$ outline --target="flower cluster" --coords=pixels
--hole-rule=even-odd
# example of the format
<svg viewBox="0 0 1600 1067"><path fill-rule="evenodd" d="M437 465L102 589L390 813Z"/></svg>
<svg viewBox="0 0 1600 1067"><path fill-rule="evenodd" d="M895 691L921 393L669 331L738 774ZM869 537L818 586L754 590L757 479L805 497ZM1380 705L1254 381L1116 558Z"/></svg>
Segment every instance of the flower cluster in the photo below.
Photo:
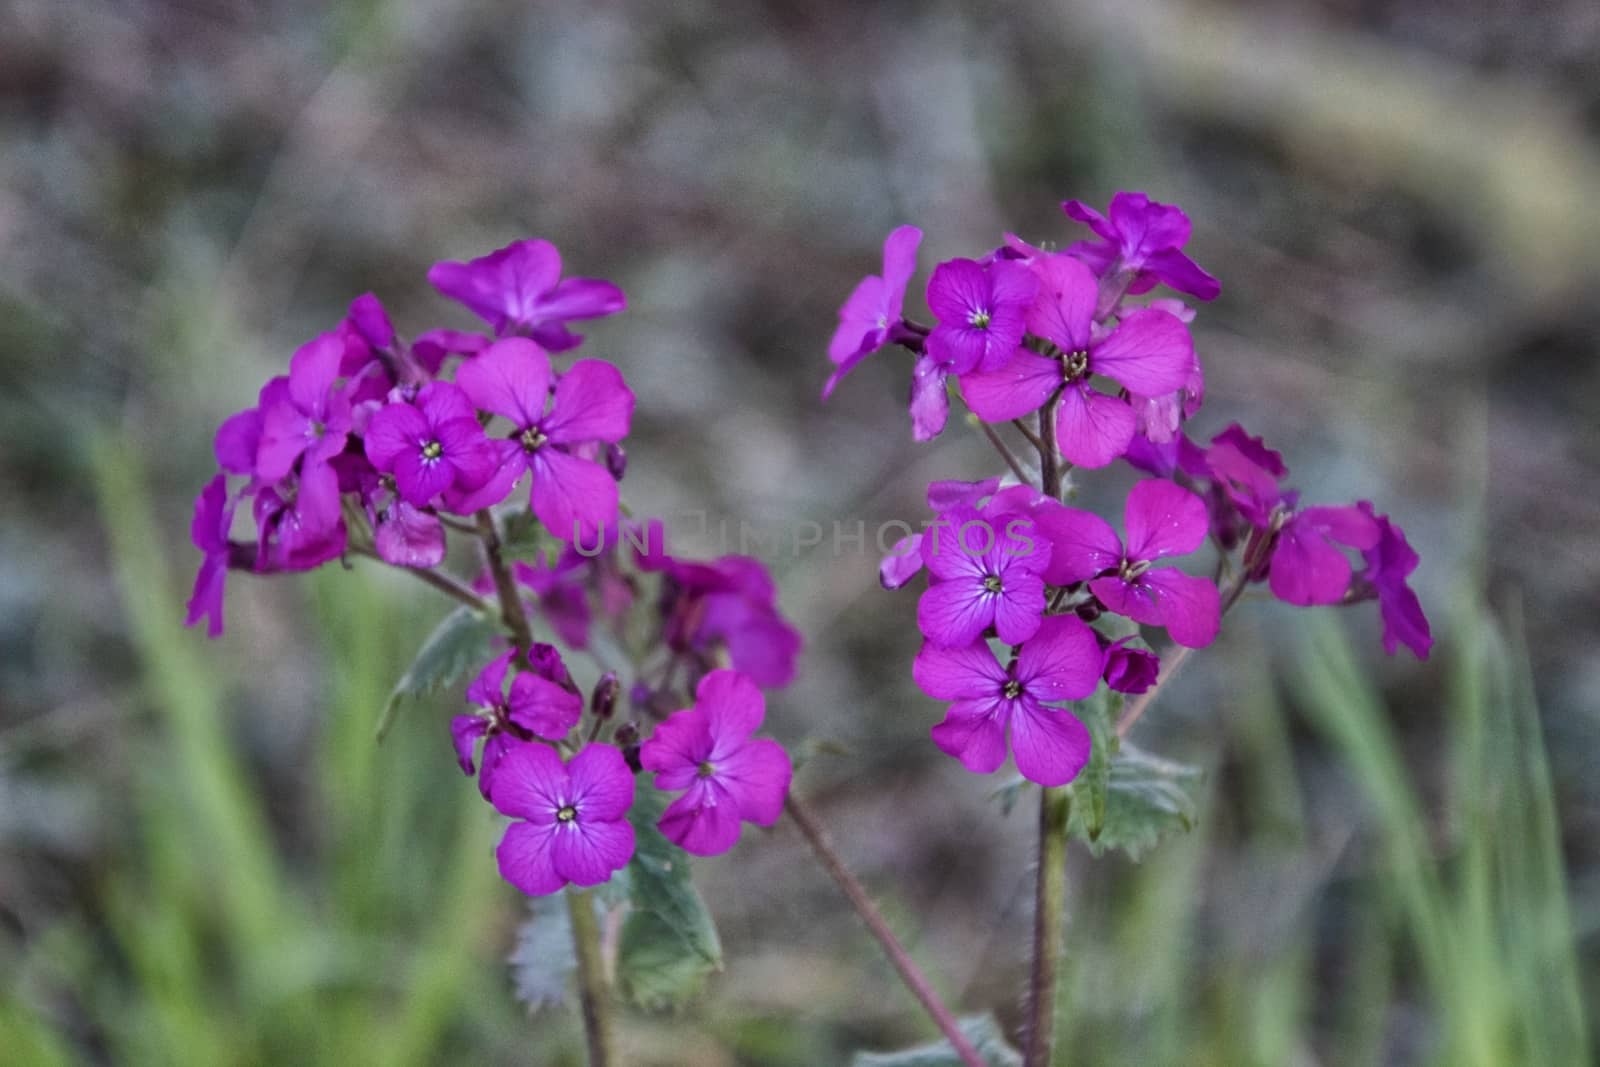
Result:
<svg viewBox="0 0 1600 1067"><path fill-rule="evenodd" d="M1201 648L1216 639L1222 617L1250 583L1265 582L1276 597L1298 606L1378 600L1388 652L1403 644L1424 658L1432 644L1426 619L1408 580L1418 561L1400 529L1365 501L1347 507L1301 507L1281 457L1234 424L1201 449L1186 430L1203 403L1206 381L1189 329L1195 310L1177 296L1144 296L1160 285L1203 302L1216 298L1221 286L1184 252L1191 224L1179 208L1127 191L1114 196L1105 215L1076 200L1063 204L1063 212L1095 235L1052 252L1011 235L978 259L954 258L934 267L925 289L932 325L906 318L903 305L922 235L914 226L899 227L884 244L883 273L863 279L840 310L824 400L863 359L895 343L913 353L909 406L915 439L928 441L944 431L952 392L963 401L1005 458L1012 477L930 485L926 529L896 545L879 570L884 586L896 588L927 572L916 615L925 643L913 670L920 688L952 706L932 732L935 744L977 773L997 770L1010 750L1023 777L1050 787L1070 782L1090 759L1090 733L1062 704L1086 699L1104 682L1112 691L1141 694L1156 685L1161 665L1140 628L1161 628L1178 647ZM1146 475L1127 494L1121 534L1101 516L1063 503L1066 471L1102 469L1120 461ZM1171 562L1201 550L1209 539L1218 554L1213 577L1188 574ZM997 430L1012 425L1039 458L1035 466L1018 461Z"/></svg>
<svg viewBox="0 0 1600 1067"><path fill-rule="evenodd" d="M287 374L268 381L255 406L226 419L214 438L218 472L197 499L191 537L203 555L187 618L220 634L227 571L268 574L309 569L354 554L414 572L510 629L509 646L487 661L465 692L471 709L449 725L458 764L510 823L497 853L503 877L530 895L604 882L634 854L635 775L653 771L655 788L676 795L658 821L660 831L692 854L713 855L732 848L745 821L769 826L781 813L792 771L776 741L752 738L765 717L761 687L781 687L793 679L801 638L777 610L775 584L760 562L741 556L700 563L668 555L660 523L625 521L618 494L635 399L619 369L604 360L565 357L584 342L568 324L624 310L625 294L608 280L563 277L559 252L547 241L527 239L470 262L435 264L429 282L488 324L486 334L434 329L406 342L374 295L356 299L342 323L294 352ZM444 572L450 530L481 548L485 571L469 584ZM591 655L603 671L588 702L557 646L531 639L538 624L568 651ZM515 559L502 551L512 522L543 534L525 539ZM247 501L255 524L251 539L233 540L235 515ZM618 693L631 690L636 718L617 714Z"/></svg>

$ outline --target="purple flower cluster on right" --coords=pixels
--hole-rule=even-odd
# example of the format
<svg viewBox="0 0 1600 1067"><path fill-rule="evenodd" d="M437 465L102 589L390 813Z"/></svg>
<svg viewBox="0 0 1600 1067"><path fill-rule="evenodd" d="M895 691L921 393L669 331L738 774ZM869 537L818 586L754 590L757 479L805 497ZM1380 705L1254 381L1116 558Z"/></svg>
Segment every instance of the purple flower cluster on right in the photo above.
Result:
<svg viewBox="0 0 1600 1067"><path fill-rule="evenodd" d="M1196 311L1180 297L1149 295L1158 285L1203 302L1219 296L1220 284L1184 252L1192 228L1185 212L1136 192L1121 192L1103 214L1077 200L1061 205L1067 216L1094 234L1051 252L1010 235L986 254L936 264L926 286L931 325L905 317L903 305L922 235L916 227L900 226L884 243L883 273L863 279L840 309L824 400L866 358L893 344L912 352L909 408L914 438L931 441L945 429L953 392L986 428L1013 473L1005 479L934 482L928 491L932 520L894 548L879 570L884 585L894 589L928 573L916 616L925 641L913 670L920 688L951 707L931 733L936 744L976 773L993 772L1013 753L1021 775L1047 787L1074 780L1092 756L1091 732L1063 705L1090 697L1101 684L1130 695L1149 691L1162 676L1158 654L1144 643L1147 628L1163 628L1173 645L1199 649L1216 639L1222 617L1248 586L1263 582L1276 598L1301 607L1377 600L1387 653L1403 645L1424 659L1433 644L1426 616L1408 580L1419 562L1400 527L1366 500L1343 506L1303 506L1281 456L1235 423L1198 445L1187 427L1204 402L1206 380L1188 327ZM1121 534L1103 517L1062 502L1064 472L1107 468L1120 461L1144 475L1127 494ZM1219 557L1213 577L1188 574L1173 563L1210 541ZM1024 469L996 431L1011 425L1039 455L1036 469Z"/></svg>

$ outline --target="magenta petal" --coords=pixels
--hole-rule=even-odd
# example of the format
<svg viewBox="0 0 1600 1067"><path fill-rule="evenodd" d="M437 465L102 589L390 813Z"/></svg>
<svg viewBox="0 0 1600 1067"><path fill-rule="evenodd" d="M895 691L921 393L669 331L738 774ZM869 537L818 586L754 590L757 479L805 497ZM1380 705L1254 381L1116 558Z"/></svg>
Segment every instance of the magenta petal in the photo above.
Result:
<svg viewBox="0 0 1600 1067"><path fill-rule="evenodd" d="M1097 687L1104 667L1104 655L1094 631L1073 614L1046 617L1033 638L1024 643L1018 655L1016 676L1030 695L1043 703L1086 699Z"/></svg>
<svg viewBox="0 0 1600 1067"><path fill-rule="evenodd" d="M515 337L497 341L476 357L462 364L456 374L456 382L475 407L507 418L520 430L537 425L544 416L552 374L548 355L530 339Z"/></svg>
<svg viewBox="0 0 1600 1067"><path fill-rule="evenodd" d="M1128 559L1145 561L1193 552L1203 543L1208 531L1208 517L1204 501L1194 493L1172 482L1161 479L1145 479L1136 484L1130 492L1125 507L1125 519Z"/></svg>
<svg viewBox="0 0 1600 1067"><path fill-rule="evenodd" d="M577 722L582 712L582 700L578 695L536 674L523 672L513 680L507 701L512 721L539 737L556 741L563 739Z"/></svg>
<svg viewBox="0 0 1600 1067"><path fill-rule="evenodd" d="M1037 411L1063 383L1062 365L1057 361L1020 349L1003 369L991 372L974 372L963 375L959 380L962 396L972 411L988 422L1004 422Z"/></svg>
<svg viewBox="0 0 1600 1067"><path fill-rule="evenodd" d="M772 826L781 816L793 773L792 763L780 743L770 739L757 739L744 745L729 755L716 761L716 778L727 785L728 792L736 802L740 819L764 826Z"/></svg>
<svg viewBox="0 0 1600 1067"><path fill-rule="evenodd" d="M899 540L882 559L879 569L880 583L887 589L896 589L906 584L924 569L921 548L922 535L915 534Z"/></svg>
<svg viewBox="0 0 1600 1067"><path fill-rule="evenodd" d="M403 500L397 500L375 529L375 550L384 561L398 566L420 568L430 568L439 565L445 557L446 541L443 527L437 517L419 510Z"/></svg>
<svg viewBox="0 0 1600 1067"><path fill-rule="evenodd" d="M1090 512L1057 504L1049 503L1035 511L1033 517L1037 528L1051 546L1050 562L1042 574L1046 581L1055 585L1063 585L1084 581L1108 570L1116 568L1122 562L1123 546L1115 531L1106 520Z"/></svg>
<svg viewBox="0 0 1600 1067"><path fill-rule="evenodd" d="M1165 627L1174 641L1191 648L1206 647L1216 638L1220 625L1220 601L1217 587L1209 579L1189 575L1170 567L1151 570L1141 577L1140 582L1157 609L1155 623ZM1150 621L1130 615L1140 622Z"/></svg>
<svg viewBox="0 0 1600 1067"><path fill-rule="evenodd" d="M381 471L393 471L399 456L418 451L430 432L426 419L411 405L403 403L392 403L379 410L369 421L364 441L365 453L374 466Z"/></svg>
<svg viewBox="0 0 1600 1067"><path fill-rule="evenodd" d="M223 631L223 604L227 571L226 558L218 555L206 555L199 567L187 606L185 626L193 626L203 618L208 619L207 633L212 639L220 636Z"/></svg>
<svg viewBox="0 0 1600 1067"><path fill-rule="evenodd" d="M1144 396L1154 396L1182 389L1188 381L1195 364L1193 345L1189 332L1180 320L1163 310L1141 309L1126 315L1112 333L1091 349L1090 370L1112 378L1134 393Z"/></svg>
<svg viewBox="0 0 1600 1067"><path fill-rule="evenodd" d="M994 494L1003 480L997 476L985 480L974 481L945 480L930 482L926 497L928 507L937 512L942 512L958 506L976 507L981 498Z"/></svg>
<svg viewBox="0 0 1600 1067"><path fill-rule="evenodd" d="M731 670L718 670L705 675L696 689L696 707L706 713L714 746L713 759L717 750L748 737L761 726L765 712L764 698L752 680L740 672Z"/></svg>
<svg viewBox="0 0 1600 1067"><path fill-rule="evenodd" d="M294 406L307 415L319 415L324 412L328 394L338 376L346 345L337 332L322 334L299 348L290 360L289 394Z"/></svg>
<svg viewBox="0 0 1600 1067"><path fill-rule="evenodd" d="M693 855L713 856L725 853L737 843L741 829L737 802L726 796L718 797L716 787L705 783L698 784L668 806L658 824L659 829L669 839Z"/></svg>
<svg viewBox="0 0 1600 1067"><path fill-rule="evenodd" d="M1011 646L1019 644L1033 637L1039 628L1046 602L1043 580L1036 574L1014 568L1005 575L1003 592L996 598L994 605L994 624L998 638Z"/></svg>
<svg viewBox="0 0 1600 1067"><path fill-rule="evenodd" d="M552 835L550 852L555 872L576 886L593 886L607 881L614 872L624 867L632 857L635 845L635 830L628 821L599 821L580 817L564 825L558 825Z"/></svg>
<svg viewBox="0 0 1600 1067"><path fill-rule="evenodd" d="M829 343L828 352L830 361L842 370L869 352L867 337L884 327L879 322L885 300L885 287L883 279L873 274L861 279L838 311L839 323Z"/></svg>
<svg viewBox="0 0 1600 1067"><path fill-rule="evenodd" d="M1063 392L1057 411L1057 442L1063 456L1076 465L1087 468L1105 467L1125 452L1134 435L1137 420L1133 409L1124 401L1079 384Z"/></svg>
<svg viewBox="0 0 1600 1067"><path fill-rule="evenodd" d="M971 699L995 695L1008 679L1006 669L996 659L985 642L977 641L964 647L946 648L925 642L912 664L915 683L929 696L939 700Z"/></svg>
<svg viewBox="0 0 1600 1067"><path fill-rule="evenodd" d="M440 493L454 485L456 477L456 468L445 460L425 460L418 449L398 454L392 467L398 492L404 500L416 507L425 507Z"/></svg>
<svg viewBox="0 0 1600 1067"><path fill-rule="evenodd" d="M220 468L231 473L248 475L255 472L256 458L262 426L262 418L259 408L250 408L232 415L220 425L214 438L214 452Z"/></svg>
<svg viewBox="0 0 1600 1067"><path fill-rule="evenodd" d="M504 699L504 679L515 651L507 651L484 666L466 691L465 698L467 702L487 708L497 707Z"/></svg>
<svg viewBox="0 0 1600 1067"><path fill-rule="evenodd" d="M1091 270L1081 262L1065 254L1052 254L1035 263L1033 268L1040 281L1040 293L1027 318L1027 331L1049 339L1067 353L1086 351L1089 347L1099 284Z"/></svg>
<svg viewBox="0 0 1600 1067"><path fill-rule="evenodd" d="M1373 518L1358 506L1327 507L1328 506L1306 508L1293 520L1297 524L1303 524L1318 530L1331 539L1347 546L1365 551L1377 547L1382 529Z"/></svg>
<svg viewBox="0 0 1600 1067"><path fill-rule="evenodd" d="M983 364L989 352L990 342L987 332L963 326L941 324L934 329L925 342L925 358L931 359L943 372L961 375L971 372Z"/></svg>
<svg viewBox="0 0 1600 1067"><path fill-rule="evenodd" d="M579 541L585 545L596 545L601 532L611 527L617 520L619 494L616 482L602 466L549 448L544 448L533 454L531 464L533 473L532 506L535 513L554 537L566 542Z"/></svg>
<svg viewBox="0 0 1600 1067"><path fill-rule="evenodd" d="M890 232L883 245L883 275L884 289L882 301L882 307L891 321L901 316L904 296L909 281L916 269L916 257L923 235L919 228L909 225L903 225Z"/></svg>
<svg viewBox="0 0 1600 1067"><path fill-rule="evenodd" d="M941 322L965 326L974 312L988 307L990 298L989 280L982 266L972 259L956 258L939 264L930 276L925 297L930 309Z"/></svg>
<svg viewBox="0 0 1600 1067"><path fill-rule="evenodd" d="M539 743L526 743L509 750L495 769L495 781L491 800L496 809L505 814L537 823L555 823L555 812L567 801L570 788L568 774L559 755L551 748Z"/></svg>
<svg viewBox="0 0 1600 1067"><path fill-rule="evenodd" d="M1176 290L1191 294L1201 300L1208 301L1215 299L1220 293L1221 287L1217 279L1201 268L1189 257L1177 248L1170 248L1146 256L1145 267L1165 284Z"/></svg>
<svg viewBox="0 0 1600 1067"><path fill-rule="evenodd" d="M1011 744L1018 770L1024 778L1047 787L1062 786L1074 780L1089 760L1092 752L1092 738L1086 727L1073 715L1065 710L1051 709L1026 698L1018 702L1011 719Z"/></svg>
<svg viewBox="0 0 1600 1067"><path fill-rule="evenodd" d="M708 716L698 709L685 709L674 713L656 727L640 749L640 765L646 770L657 772L655 787L666 792L687 788L698 778L698 765L710 757L713 745Z"/></svg>
<svg viewBox="0 0 1600 1067"><path fill-rule="evenodd" d="M918 359L914 367L909 403L909 411L912 419L914 440L924 442L934 440L942 431L948 418L949 400L945 382L946 375L939 362L927 354Z"/></svg>
<svg viewBox="0 0 1600 1067"><path fill-rule="evenodd" d="M458 759L458 763L465 774L470 775L474 773L474 753L476 742L487 730L487 720L477 714L455 715L450 722L452 741Z"/></svg>
<svg viewBox="0 0 1600 1067"><path fill-rule="evenodd" d="M620 751L613 746L602 744L589 744L574 756L567 765L572 787L571 801L578 810L580 819L586 824L596 821L611 821L623 818L633 802L635 791L634 777Z"/></svg>
<svg viewBox="0 0 1600 1067"><path fill-rule="evenodd" d="M601 360L579 360L561 377L556 386L554 404L544 429L552 442L575 443L590 441L616 442L627 436L635 403L635 396L616 367Z"/></svg>
<svg viewBox="0 0 1600 1067"><path fill-rule="evenodd" d="M255 472L265 481L277 481L285 477L306 448L311 436L311 419L288 403L280 403L270 407L263 412L254 466Z"/></svg>
<svg viewBox="0 0 1600 1067"><path fill-rule="evenodd" d="M578 277L573 277L562 281L540 299L537 305L537 315L539 319L559 321L586 319L607 316L626 309L626 296L622 289L607 280Z"/></svg>
<svg viewBox="0 0 1600 1067"><path fill-rule="evenodd" d="M986 591L980 583L971 579L956 579L932 584L918 601L918 627L930 642L946 647L964 646L976 640L994 621L996 595Z"/></svg>
<svg viewBox="0 0 1600 1067"><path fill-rule="evenodd" d="M1006 756L1006 727L1012 704L995 694L984 698L959 701L951 705L944 720L931 729L930 734L935 744L943 751L959 760L969 770L975 773L991 773L1004 763Z"/></svg>
<svg viewBox="0 0 1600 1067"><path fill-rule="evenodd" d="M502 438L486 440L482 449L489 463L493 463L493 474L478 488L463 492L458 485L445 494L446 510L460 514L470 514L499 503L509 496L527 468L526 453L517 442Z"/></svg>
<svg viewBox="0 0 1600 1067"><path fill-rule="evenodd" d="M1275 596L1291 604L1306 606L1336 603L1343 599L1350 586L1352 567L1345 554L1328 540L1321 530L1306 522L1302 513L1294 517L1281 530L1270 561L1269 585Z"/></svg>
<svg viewBox="0 0 1600 1067"><path fill-rule="evenodd" d="M566 880L556 873L553 861L552 839L558 832L554 825L537 826L524 822L515 822L508 826L496 851L496 856L500 872L504 879L525 894L539 896L555 893L565 885Z"/></svg>

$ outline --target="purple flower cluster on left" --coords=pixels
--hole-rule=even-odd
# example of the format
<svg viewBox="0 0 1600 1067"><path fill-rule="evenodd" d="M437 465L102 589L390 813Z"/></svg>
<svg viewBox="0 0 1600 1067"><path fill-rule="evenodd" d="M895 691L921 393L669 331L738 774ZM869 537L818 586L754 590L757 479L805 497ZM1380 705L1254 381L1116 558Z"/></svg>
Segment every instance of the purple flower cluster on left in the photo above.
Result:
<svg viewBox="0 0 1600 1067"><path fill-rule="evenodd" d="M186 619L220 635L227 571L267 574L308 570L351 554L410 570L509 626L511 646L485 664L465 693L472 710L449 725L458 762L493 806L511 820L497 854L503 877L529 895L600 883L627 864L634 850L635 775L654 771L656 788L676 795L656 820L660 832L692 854L713 855L732 848L745 821L770 826L780 814L793 772L778 742L752 737L766 714L762 688L783 687L793 678L801 638L776 609L776 586L760 562L741 556L700 563L668 555L659 523L625 521L619 494L635 397L617 367L598 359L557 362L584 342L569 324L622 312L626 295L608 280L563 276L560 254L547 240L523 240L469 262L439 262L427 275L435 288L485 322L484 334L437 328L404 340L375 295L355 299L343 321L294 352L287 373L265 383L254 406L225 419L214 437L218 472L197 498L191 537L203 556ZM499 558L500 505L522 512L521 484L527 483L525 522L538 521L549 546L517 560ZM567 651L590 654L603 672L587 704L558 647L532 640L530 619L543 623ZM450 529L481 545L488 568L473 583L444 574ZM247 502L254 536L233 539L236 516ZM616 713L622 691L636 717Z"/></svg>

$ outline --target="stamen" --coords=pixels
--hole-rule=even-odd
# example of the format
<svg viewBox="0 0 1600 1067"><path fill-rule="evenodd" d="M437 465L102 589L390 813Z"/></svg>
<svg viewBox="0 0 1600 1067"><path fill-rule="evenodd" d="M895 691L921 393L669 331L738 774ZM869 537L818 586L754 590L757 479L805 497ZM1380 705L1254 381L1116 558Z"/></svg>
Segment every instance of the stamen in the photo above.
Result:
<svg viewBox="0 0 1600 1067"><path fill-rule="evenodd" d="M422 449L422 455L425 460L432 461L439 459L442 455L443 450L441 442L435 440L426 442Z"/></svg>
<svg viewBox="0 0 1600 1067"><path fill-rule="evenodd" d="M571 805L564 805L557 811L556 816L558 822L565 823L571 823L576 819L577 811L575 807Z"/></svg>
<svg viewBox="0 0 1600 1067"><path fill-rule="evenodd" d="M715 772L715 766L709 761L703 761L698 764L697 773L700 778L710 778Z"/></svg>
<svg viewBox="0 0 1600 1067"><path fill-rule="evenodd" d="M1002 693L1006 699L1015 699L1019 697L1022 691L1022 684L1014 678L1006 682L1002 688Z"/></svg>
<svg viewBox="0 0 1600 1067"><path fill-rule="evenodd" d="M520 443L526 452L533 453L547 443L548 438L538 427L530 427L522 432L519 438Z"/></svg>
<svg viewBox="0 0 1600 1067"><path fill-rule="evenodd" d="M991 574L985 576L982 583L986 592L997 594L1003 591L1002 581L998 575Z"/></svg>

